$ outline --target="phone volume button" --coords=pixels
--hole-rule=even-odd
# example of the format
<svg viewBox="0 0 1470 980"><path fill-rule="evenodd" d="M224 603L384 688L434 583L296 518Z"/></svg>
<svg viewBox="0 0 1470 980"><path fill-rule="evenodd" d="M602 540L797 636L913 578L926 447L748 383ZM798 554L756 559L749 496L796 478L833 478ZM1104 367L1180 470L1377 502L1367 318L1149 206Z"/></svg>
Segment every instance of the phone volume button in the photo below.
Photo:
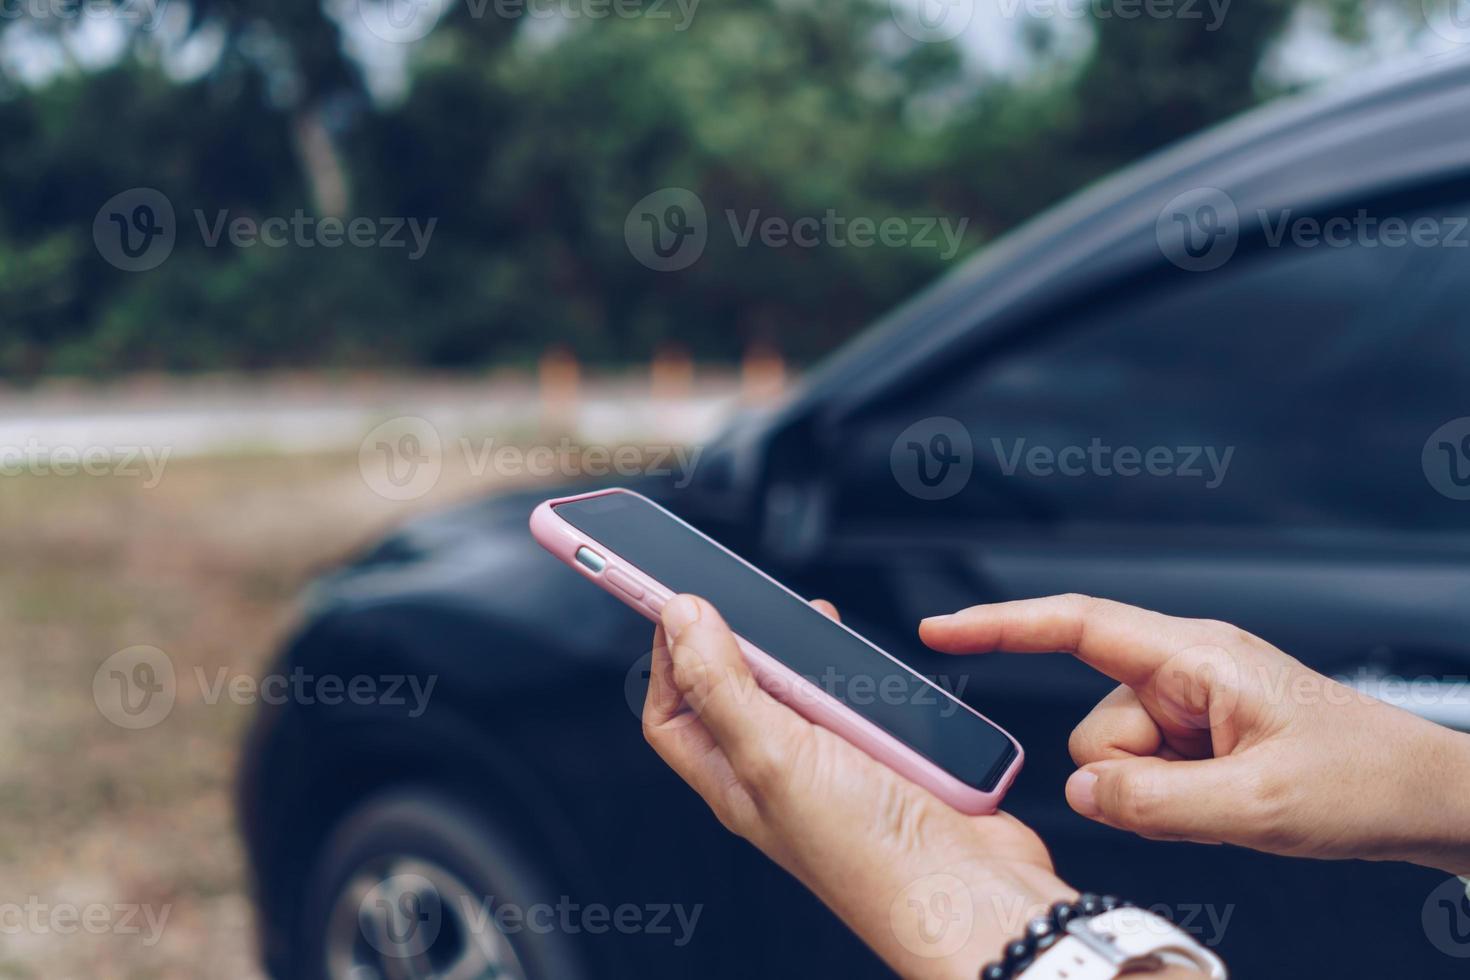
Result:
<svg viewBox="0 0 1470 980"><path fill-rule="evenodd" d="M640 586L626 574L617 569L608 569L604 574L606 579L618 589L633 599L641 599L644 595L644 589Z"/></svg>

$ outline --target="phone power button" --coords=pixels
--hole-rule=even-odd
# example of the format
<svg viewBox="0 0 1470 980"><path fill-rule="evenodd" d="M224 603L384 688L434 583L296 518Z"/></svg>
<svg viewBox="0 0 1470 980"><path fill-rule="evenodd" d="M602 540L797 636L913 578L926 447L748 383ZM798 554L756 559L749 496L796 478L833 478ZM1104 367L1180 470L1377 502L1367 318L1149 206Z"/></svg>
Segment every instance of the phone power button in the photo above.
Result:
<svg viewBox="0 0 1470 980"><path fill-rule="evenodd" d="M617 569L608 569L603 576L618 589L633 599L641 599L644 595L644 589L624 573Z"/></svg>

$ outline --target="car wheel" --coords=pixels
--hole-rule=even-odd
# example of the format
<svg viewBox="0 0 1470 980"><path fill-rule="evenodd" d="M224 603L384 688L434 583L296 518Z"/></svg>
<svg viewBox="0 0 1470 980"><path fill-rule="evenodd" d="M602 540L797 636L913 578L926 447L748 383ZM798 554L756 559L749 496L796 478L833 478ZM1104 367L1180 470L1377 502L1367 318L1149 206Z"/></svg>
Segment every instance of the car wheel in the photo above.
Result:
<svg viewBox="0 0 1470 980"><path fill-rule="evenodd" d="M447 796L428 790L402 790L374 797L351 811L329 834L306 884L299 946L304 959L299 975L317 980L558 980L583 976L571 938L552 929L532 930L507 910L558 901L519 844L481 812Z"/></svg>

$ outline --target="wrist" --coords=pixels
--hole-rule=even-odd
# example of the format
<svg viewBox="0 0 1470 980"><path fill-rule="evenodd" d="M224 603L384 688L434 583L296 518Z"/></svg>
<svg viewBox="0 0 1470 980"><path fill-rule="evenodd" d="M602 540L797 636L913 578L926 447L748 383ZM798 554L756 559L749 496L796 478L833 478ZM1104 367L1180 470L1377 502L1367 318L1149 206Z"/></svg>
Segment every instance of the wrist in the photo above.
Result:
<svg viewBox="0 0 1470 980"><path fill-rule="evenodd" d="M955 878L934 894L907 888L894 903L890 934L881 938L896 940L896 944L870 942L899 974L911 980L975 980L982 964L1002 958L1006 945L1022 933L1028 921L1047 912L1055 902L1075 900L1077 892L1045 869L1031 865L989 862L950 868Z"/></svg>
<svg viewBox="0 0 1470 980"><path fill-rule="evenodd" d="M1423 785L1416 796L1404 801L1428 821L1422 823L1409 859L1415 863L1463 876L1470 875L1470 794L1464 791L1470 783L1470 735L1432 724L1427 735L1423 764L1415 766Z"/></svg>
<svg viewBox="0 0 1470 980"><path fill-rule="evenodd" d="M969 952L971 959L967 976L973 980L980 964L997 961L1004 957L1006 946L1023 932L1029 922L1040 916L1045 916L1056 903L1077 901L1079 892L1054 875L1039 869L1026 867L988 898L990 907L977 915L977 941Z"/></svg>

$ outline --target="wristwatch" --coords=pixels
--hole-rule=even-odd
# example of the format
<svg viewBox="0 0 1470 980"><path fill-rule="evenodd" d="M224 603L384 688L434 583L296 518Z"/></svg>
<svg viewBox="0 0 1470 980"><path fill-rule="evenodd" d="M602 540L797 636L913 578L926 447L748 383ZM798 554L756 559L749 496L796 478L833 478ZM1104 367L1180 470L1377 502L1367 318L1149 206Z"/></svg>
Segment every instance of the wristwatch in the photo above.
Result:
<svg viewBox="0 0 1470 980"><path fill-rule="evenodd" d="M1112 980L1122 974L1171 966L1185 966L1196 970L1211 980L1225 980L1227 973L1221 960L1187 933L1162 917L1137 907L1119 907L1095 916L1068 921L1055 941L1031 961L1019 975L1020 980Z"/></svg>

